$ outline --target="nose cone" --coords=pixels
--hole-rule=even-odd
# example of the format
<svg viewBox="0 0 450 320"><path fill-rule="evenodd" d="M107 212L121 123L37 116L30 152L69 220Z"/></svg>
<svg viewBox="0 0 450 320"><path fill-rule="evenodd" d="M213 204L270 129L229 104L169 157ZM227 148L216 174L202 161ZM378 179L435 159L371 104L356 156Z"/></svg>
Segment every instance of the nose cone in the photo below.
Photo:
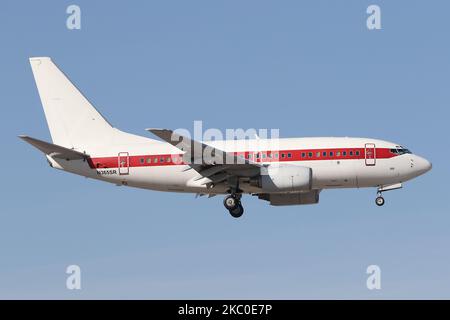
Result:
<svg viewBox="0 0 450 320"><path fill-rule="evenodd" d="M431 170L432 166L431 162L424 158L417 156L416 157L414 166L417 171L420 175L425 173Z"/></svg>

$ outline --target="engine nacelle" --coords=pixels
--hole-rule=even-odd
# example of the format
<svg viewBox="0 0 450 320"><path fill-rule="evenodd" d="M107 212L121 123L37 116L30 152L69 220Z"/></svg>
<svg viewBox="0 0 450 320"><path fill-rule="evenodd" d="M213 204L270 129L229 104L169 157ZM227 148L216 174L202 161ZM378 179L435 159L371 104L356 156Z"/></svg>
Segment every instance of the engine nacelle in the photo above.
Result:
<svg viewBox="0 0 450 320"><path fill-rule="evenodd" d="M311 204L315 204L319 202L319 196L320 190L312 190L307 192L285 193L274 193L270 194L268 193L258 194L258 198L263 200L270 201L270 204L274 206L299 205Z"/></svg>
<svg viewBox="0 0 450 320"><path fill-rule="evenodd" d="M261 168L261 175L255 180L251 181L251 185L261 188L263 192L271 193L278 192L295 192L311 190L312 184L312 169L307 167L292 165L276 164Z"/></svg>

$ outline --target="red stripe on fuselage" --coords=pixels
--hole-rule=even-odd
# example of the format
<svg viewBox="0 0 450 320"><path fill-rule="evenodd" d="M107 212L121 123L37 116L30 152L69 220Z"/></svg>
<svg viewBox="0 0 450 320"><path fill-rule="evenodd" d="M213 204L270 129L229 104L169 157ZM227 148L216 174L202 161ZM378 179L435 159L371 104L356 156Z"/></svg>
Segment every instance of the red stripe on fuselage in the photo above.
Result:
<svg viewBox="0 0 450 320"><path fill-rule="evenodd" d="M234 152L234 155L241 156L254 162L279 162L302 161L337 160L348 160L365 159L365 148L331 148L326 149L311 149L293 150L248 152ZM159 154L155 155L143 155L129 156L129 167L165 166L174 165L183 165L187 164L181 160L182 154ZM91 168L118 168L118 156L112 157L103 157L89 158L88 163ZM389 148L375 148L375 159L385 159L394 157L398 155L391 152Z"/></svg>

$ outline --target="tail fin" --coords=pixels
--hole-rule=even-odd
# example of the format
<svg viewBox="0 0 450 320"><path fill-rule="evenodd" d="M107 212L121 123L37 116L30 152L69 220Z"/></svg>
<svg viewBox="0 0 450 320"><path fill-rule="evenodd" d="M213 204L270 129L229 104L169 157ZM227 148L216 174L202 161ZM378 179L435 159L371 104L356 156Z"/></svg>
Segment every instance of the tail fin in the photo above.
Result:
<svg viewBox="0 0 450 320"><path fill-rule="evenodd" d="M114 129L91 104L76 87L52 61L49 57L31 57L30 63L43 107L53 143L67 148L82 149L89 145L99 145L107 143L113 134Z"/></svg>

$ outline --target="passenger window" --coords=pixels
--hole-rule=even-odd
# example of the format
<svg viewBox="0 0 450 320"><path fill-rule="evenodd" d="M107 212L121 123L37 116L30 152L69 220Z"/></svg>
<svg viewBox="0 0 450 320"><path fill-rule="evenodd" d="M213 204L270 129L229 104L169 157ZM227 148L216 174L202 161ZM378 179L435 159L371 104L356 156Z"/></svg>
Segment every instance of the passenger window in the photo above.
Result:
<svg viewBox="0 0 450 320"><path fill-rule="evenodd" d="M285 158L285 154L283 152L281 155L282 158Z"/></svg>
<svg viewBox="0 0 450 320"><path fill-rule="evenodd" d="M275 158L278 158L278 153L275 153Z"/></svg>
<svg viewBox="0 0 450 320"><path fill-rule="evenodd" d="M340 150L339 152L338 150L336 153L336 157L337 155L339 157L341 154Z"/></svg>
<svg viewBox="0 0 450 320"><path fill-rule="evenodd" d="M346 156L348 154L346 153L348 152L344 151L342 152L343 156Z"/></svg>
<svg viewBox="0 0 450 320"><path fill-rule="evenodd" d="M161 164L162 163L164 162L164 158L162 156L160 159Z"/></svg>
<svg viewBox="0 0 450 320"><path fill-rule="evenodd" d="M167 157L166 160L166 162L171 162L171 157Z"/></svg>
<svg viewBox="0 0 450 320"><path fill-rule="evenodd" d="M316 152L316 157L319 158L320 156L320 152Z"/></svg>
<svg viewBox="0 0 450 320"><path fill-rule="evenodd" d="M353 151L350 151L349 154L351 156L353 156Z"/></svg>
<svg viewBox="0 0 450 320"><path fill-rule="evenodd" d="M301 155L302 158L305 158L306 154L306 153L303 152Z"/></svg>
<svg viewBox="0 0 450 320"><path fill-rule="evenodd" d="M313 152L309 152L308 154L309 158L311 158L313 154L311 153Z"/></svg>
<svg viewBox="0 0 450 320"><path fill-rule="evenodd" d="M333 152L331 150L329 153L330 158L331 157L333 157Z"/></svg>
<svg viewBox="0 0 450 320"><path fill-rule="evenodd" d="M150 164L151 162L151 158L147 158L147 164Z"/></svg>
<svg viewBox="0 0 450 320"><path fill-rule="evenodd" d="M140 163L143 164L145 163L145 159L144 158L140 158Z"/></svg>
<svg viewBox="0 0 450 320"><path fill-rule="evenodd" d="M327 155L327 153L325 152L323 152L323 156L326 157Z"/></svg>
<svg viewBox="0 0 450 320"><path fill-rule="evenodd" d="M288 158L291 158L293 156L291 155L293 154L289 153L287 154Z"/></svg>
<svg viewBox="0 0 450 320"><path fill-rule="evenodd" d="M356 151L356 156L359 156L360 152L358 151Z"/></svg>

